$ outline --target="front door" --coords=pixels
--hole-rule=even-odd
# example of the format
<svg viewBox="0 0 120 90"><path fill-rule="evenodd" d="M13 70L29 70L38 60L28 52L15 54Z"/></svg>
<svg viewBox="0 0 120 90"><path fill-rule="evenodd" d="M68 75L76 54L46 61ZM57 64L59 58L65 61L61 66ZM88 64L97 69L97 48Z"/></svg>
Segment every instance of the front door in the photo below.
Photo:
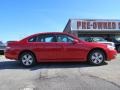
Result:
<svg viewBox="0 0 120 90"><path fill-rule="evenodd" d="M83 59L84 55L84 44L82 43L78 43L74 44L73 42L74 38L71 37L66 35L57 35L57 44L59 47L63 47L61 48L63 49L60 48L61 51L62 49L62 53L61 52L62 56L61 59L66 59L68 62L68 60L72 60L75 59L76 61L76 59L80 60Z"/></svg>

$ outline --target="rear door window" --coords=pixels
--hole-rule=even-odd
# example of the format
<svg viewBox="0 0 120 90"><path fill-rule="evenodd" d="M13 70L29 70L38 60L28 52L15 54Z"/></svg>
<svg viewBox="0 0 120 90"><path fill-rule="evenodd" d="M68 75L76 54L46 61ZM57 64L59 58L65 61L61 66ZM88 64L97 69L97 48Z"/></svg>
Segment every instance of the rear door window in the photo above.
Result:
<svg viewBox="0 0 120 90"><path fill-rule="evenodd" d="M55 35L47 34L45 35L39 35L37 41L38 42L56 42L56 36Z"/></svg>

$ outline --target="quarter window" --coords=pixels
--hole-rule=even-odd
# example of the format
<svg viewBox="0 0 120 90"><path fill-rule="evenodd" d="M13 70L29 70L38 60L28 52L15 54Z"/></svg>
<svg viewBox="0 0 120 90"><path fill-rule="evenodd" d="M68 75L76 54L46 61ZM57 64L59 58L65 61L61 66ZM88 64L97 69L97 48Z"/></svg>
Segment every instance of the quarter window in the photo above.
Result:
<svg viewBox="0 0 120 90"><path fill-rule="evenodd" d="M29 42L36 42L37 37L36 36L31 38L30 37Z"/></svg>

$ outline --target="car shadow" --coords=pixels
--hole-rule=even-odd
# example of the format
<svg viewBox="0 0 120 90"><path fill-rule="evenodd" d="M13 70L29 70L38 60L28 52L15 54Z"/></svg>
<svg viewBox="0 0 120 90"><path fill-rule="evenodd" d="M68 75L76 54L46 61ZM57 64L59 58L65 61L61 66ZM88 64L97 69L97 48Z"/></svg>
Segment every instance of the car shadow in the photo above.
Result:
<svg viewBox="0 0 120 90"><path fill-rule="evenodd" d="M40 63L36 65L33 67L31 67L27 68L23 66L17 61L1 61L0 64L0 70L7 69L28 69L32 71L35 70L41 69L45 69L60 68L80 68L91 67L95 67L97 66L93 66L85 62L58 62L60 63L56 62L58 63L53 62L47 63ZM104 63L103 64L103 65L107 65L109 63L106 62Z"/></svg>

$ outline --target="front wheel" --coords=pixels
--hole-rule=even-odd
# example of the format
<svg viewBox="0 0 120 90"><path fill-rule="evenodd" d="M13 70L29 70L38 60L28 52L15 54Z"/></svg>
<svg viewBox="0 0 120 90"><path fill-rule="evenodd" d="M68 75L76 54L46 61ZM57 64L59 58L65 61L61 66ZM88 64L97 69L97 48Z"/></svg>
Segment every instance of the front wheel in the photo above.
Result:
<svg viewBox="0 0 120 90"><path fill-rule="evenodd" d="M95 65L99 65L103 64L103 63L105 60L105 55L103 51L99 50L95 50L91 52L90 53L88 57L88 60L90 64Z"/></svg>
<svg viewBox="0 0 120 90"><path fill-rule="evenodd" d="M21 54L20 57L20 61L22 65L26 67L30 67L34 65L35 65L36 61L35 56L30 52L25 52Z"/></svg>

